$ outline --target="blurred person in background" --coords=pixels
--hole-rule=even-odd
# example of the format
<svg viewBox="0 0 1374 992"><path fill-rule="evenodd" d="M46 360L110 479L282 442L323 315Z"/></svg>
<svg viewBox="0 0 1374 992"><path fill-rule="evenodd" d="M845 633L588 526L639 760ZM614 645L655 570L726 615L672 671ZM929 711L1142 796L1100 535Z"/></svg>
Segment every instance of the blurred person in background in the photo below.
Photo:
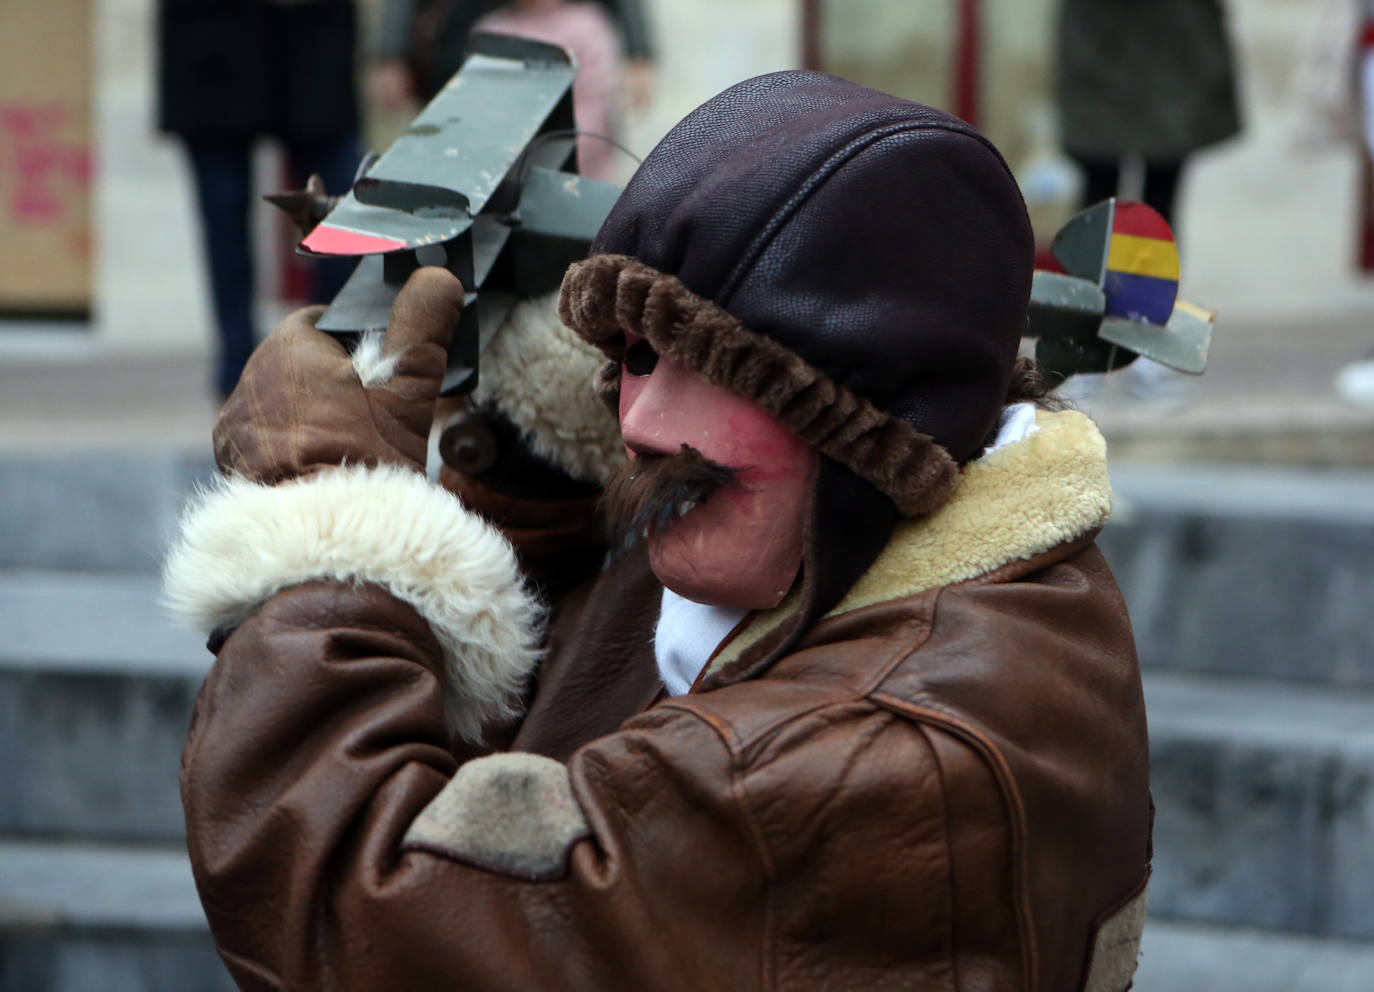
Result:
<svg viewBox="0 0 1374 992"><path fill-rule="evenodd" d="M430 100L461 65L467 39L479 20L504 6L501 0L383 0L373 51L374 62L370 72L369 87L375 100L385 109L396 111ZM641 0L596 0L621 31L625 59L623 81L629 104L637 108L647 105L653 94L653 53L648 25ZM535 3L522 6L557 6Z"/></svg>
<svg viewBox="0 0 1374 992"><path fill-rule="evenodd" d="M572 90L576 127L590 136L580 138L577 143L578 167L581 174L609 182L616 179L615 148L609 141L615 130L614 111L623 65L619 40L609 16L602 5L584 0L512 0L476 21L473 30L515 35L560 46L570 51L576 59L577 73Z"/></svg>
<svg viewBox="0 0 1374 992"><path fill-rule="evenodd" d="M1062 0L1057 37L1057 98L1063 147L1085 172L1084 204L1093 204L1118 194L1124 162L1137 159L1143 168L1143 188L1138 196L1175 227L1177 191L1187 160L1194 152L1238 134L1240 126L1235 76L1224 11L1217 0ZM1173 398L1178 392L1178 376L1143 358L1127 370L1127 385L1135 394L1150 398Z"/></svg>
<svg viewBox="0 0 1374 992"><path fill-rule="evenodd" d="M1374 274L1374 0L1323 0L1314 12L1312 28L1303 45L1293 85L1294 136L1299 149L1308 150L1332 146L1356 148L1359 160L1360 196L1357 265L1363 276ZM1334 383L1337 394L1348 402L1374 407L1374 349L1339 370Z"/></svg>
<svg viewBox="0 0 1374 992"><path fill-rule="evenodd" d="M252 150L258 139L268 137L282 141L297 184L317 172L331 193L348 189L361 156L355 74L356 24L353 0L160 0L158 9L159 127L182 140L192 169L209 271L219 345L213 384L221 400L231 393L255 344L254 283L250 219L253 205ZM329 301L350 275L349 261L315 263L311 300Z"/></svg>

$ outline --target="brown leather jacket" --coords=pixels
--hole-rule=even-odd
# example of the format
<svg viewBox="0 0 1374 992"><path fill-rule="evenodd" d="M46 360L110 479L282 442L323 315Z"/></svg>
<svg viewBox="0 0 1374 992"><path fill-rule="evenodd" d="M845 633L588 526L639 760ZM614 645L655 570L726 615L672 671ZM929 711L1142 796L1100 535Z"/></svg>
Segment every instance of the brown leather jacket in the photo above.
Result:
<svg viewBox="0 0 1374 992"><path fill-rule="evenodd" d="M185 753L182 779L193 867L219 950L244 989L720 989L1117 990L1128 987L1142 921L1150 832L1146 732L1138 670L1124 604L1092 539L1111 506L1101 437L1080 414L1041 414L1038 432L969 466L955 498L929 517L900 524L892 542L852 591L780 661L759 669L750 656L789 608L749 616L729 638L689 695L663 699L649 644L659 589L637 556L567 596L550 617L545 659L509 751L455 758L443 717L444 647L422 611L376 582L304 581L271 595L224 640L201 695Z"/></svg>

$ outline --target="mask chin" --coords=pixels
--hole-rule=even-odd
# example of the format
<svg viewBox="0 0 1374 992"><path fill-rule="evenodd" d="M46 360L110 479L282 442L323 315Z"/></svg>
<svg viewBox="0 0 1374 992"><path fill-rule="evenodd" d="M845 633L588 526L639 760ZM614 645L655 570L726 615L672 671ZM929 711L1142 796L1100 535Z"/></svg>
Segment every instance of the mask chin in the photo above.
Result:
<svg viewBox="0 0 1374 992"><path fill-rule="evenodd" d="M808 451L805 469L790 472L786 478L768 480L753 478L745 471L739 486L717 490L712 496L664 529L654 531L648 540L650 559L654 572L666 586L687 599L718 606L766 611L778 605L794 585L803 559L818 459Z"/></svg>
<svg viewBox="0 0 1374 992"><path fill-rule="evenodd" d="M708 674L702 688L710 688L717 680L737 681L764 670L793 647L801 636L842 599L887 545L899 515L892 500L838 462L823 456L818 467L805 529L802 565L793 587L781 607L789 611L783 619L735 659Z"/></svg>

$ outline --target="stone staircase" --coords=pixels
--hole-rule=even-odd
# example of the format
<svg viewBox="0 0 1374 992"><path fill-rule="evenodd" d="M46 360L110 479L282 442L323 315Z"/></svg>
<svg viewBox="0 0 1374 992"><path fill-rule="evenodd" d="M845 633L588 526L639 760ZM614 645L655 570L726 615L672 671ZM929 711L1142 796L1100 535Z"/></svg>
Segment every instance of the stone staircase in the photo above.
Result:
<svg viewBox="0 0 1374 992"><path fill-rule="evenodd" d="M1128 596L1145 666L1156 802L1156 867L1137 991L1247 990L1251 992L1368 992L1374 985L1374 585L1374 476L1117 466L1118 512L1101 539ZM179 753L195 691L210 659L197 637L171 628L157 607L157 566L186 490L210 469L207 460L164 453L94 457L0 456L0 892L0 992L110 992L233 988L209 943L187 864L176 782Z"/></svg>
<svg viewBox="0 0 1374 992"><path fill-rule="evenodd" d="M1374 990L1374 697L1374 475L1245 468L1117 468L1113 472L1119 508L1100 540L1129 601L1144 669L1151 738L1152 782L1157 811L1150 912L1137 988L1146 992L1192 989Z"/></svg>
<svg viewBox="0 0 1374 992"><path fill-rule="evenodd" d="M227 992L234 987L211 945L190 875L176 783L180 749L196 690L210 659L198 637L171 628L158 607L157 568L184 493L209 462L166 456L71 456L55 459L10 455L0 460L0 825L0 989L4 992Z"/></svg>

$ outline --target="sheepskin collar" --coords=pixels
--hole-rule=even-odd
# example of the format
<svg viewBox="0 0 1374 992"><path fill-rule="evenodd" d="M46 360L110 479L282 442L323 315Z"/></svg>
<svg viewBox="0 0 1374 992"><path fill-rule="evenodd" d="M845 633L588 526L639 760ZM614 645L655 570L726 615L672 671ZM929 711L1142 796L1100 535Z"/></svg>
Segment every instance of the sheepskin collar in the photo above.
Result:
<svg viewBox="0 0 1374 992"><path fill-rule="evenodd" d="M1077 411L1050 412L1037 410L1037 430L1016 443L997 450L965 466L962 484L945 504L926 517L900 522L883 552L826 617L831 618L874 605L913 596L934 588L977 579L1005 566L1031 558L1092 533L1106 523L1113 503L1104 440L1091 420ZM773 634L800 606L800 597L795 593L773 610L753 614L715 654L697 686L707 689L759 674L770 662L766 648Z"/></svg>
<svg viewBox="0 0 1374 992"><path fill-rule="evenodd" d="M589 386L604 363L600 353L559 321L556 292L517 302L482 355L480 379L470 399L474 406L493 405L521 432L532 452L579 480L599 485L625 460L617 418L606 410Z"/></svg>

